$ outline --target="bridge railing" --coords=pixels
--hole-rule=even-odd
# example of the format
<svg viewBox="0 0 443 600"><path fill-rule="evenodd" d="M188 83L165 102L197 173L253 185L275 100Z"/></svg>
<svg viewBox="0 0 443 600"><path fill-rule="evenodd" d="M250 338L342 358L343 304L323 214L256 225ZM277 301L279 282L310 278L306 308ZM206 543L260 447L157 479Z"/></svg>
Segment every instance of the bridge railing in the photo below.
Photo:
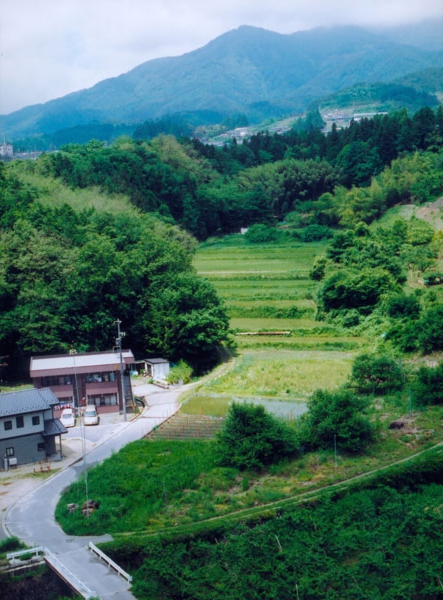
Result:
<svg viewBox="0 0 443 600"><path fill-rule="evenodd" d="M132 576L126 572L103 552L92 543L94 542L89 542L89 549L93 552L103 560L106 564L117 572L121 576L129 582L132 582Z"/></svg>

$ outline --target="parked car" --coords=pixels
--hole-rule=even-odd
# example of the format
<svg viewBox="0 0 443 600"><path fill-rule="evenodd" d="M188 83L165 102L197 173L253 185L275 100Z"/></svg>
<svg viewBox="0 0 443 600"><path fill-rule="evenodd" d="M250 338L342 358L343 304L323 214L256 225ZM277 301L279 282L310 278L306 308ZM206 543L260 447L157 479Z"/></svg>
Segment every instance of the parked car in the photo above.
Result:
<svg viewBox="0 0 443 600"><path fill-rule="evenodd" d="M99 418L95 407L93 406L87 406L84 411L83 415L83 419L84 425L98 425L99 423Z"/></svg>
<svg viewBox="0 0 443 600"><path fill-rule="evenodd" d="M74 427L76 423L75 413L74 413L73 409L67 408L68 409L64 409L61 415L61 421L63 425L67 428L70 427Z"/></svg>

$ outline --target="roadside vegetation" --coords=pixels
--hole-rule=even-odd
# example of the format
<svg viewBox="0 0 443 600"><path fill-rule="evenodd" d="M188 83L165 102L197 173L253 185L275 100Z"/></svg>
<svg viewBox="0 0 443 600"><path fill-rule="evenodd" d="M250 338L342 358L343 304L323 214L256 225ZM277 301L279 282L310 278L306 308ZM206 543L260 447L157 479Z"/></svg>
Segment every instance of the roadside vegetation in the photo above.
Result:
<svg viewBox="0 0 443 600"><path fill-rule="evenodd" d="M105 548L134 578L134 591L139 598L213 599L292 598L439 598L443 591L438 565L443 557L441 483L443 428L443 223L440 197L443 192L443 112L423 109L411 117L404 111L352 124L350 128L325 135L314 128L295 130L282 137L259 134L244 143L215 148L194 141L160 137L149 142L123 138L108 148L97 142L64 148L33 163L13 164L2 170L1 248L4 258L0 272L0 349L11 346L19 353L66 349L72 341L96 348L112 339L112 322L117 316L128 323L128 342L137 351L163 353L177 363L170 378L184 381L203 373L183 398L182 415L225 420L213 440L148 438L132 444L88 472L88 486L83 478L65 491L57 507L57 517L68 534L112 534L115 541ZM122 213L79 207L90 189L114 199L126 196ZM62 193L67 203L53 207L46 196L60 193L60 181L76 193ZM83 509L86 500L94 500L94 510Z"/></svg>
<svg viewBox="0 0 443 600"><path fill-rule="evenodd" d="M20 557L21 567L17 564L11 565L6 554L26 550L26 546L16 537L11 537L0 541L0 588L3 598L10 600L20 600L24 598L31 598L35 600L47 600L51 598L58 600L71 600L80 598L53 571L45 565L28 563L30 559L35 557L34 553L25 554Z"/></svg>
<svg viewBox="0 0 443 600"><path fill-rule="evenodd" d="M439 519L441 452L431 450L443 441L443 409L436 392L431 402L422 401L437 388L439 368L430 367L418 354L404 356L387 340L361 322L349 329L342 324L346 309L328 321L311 320L309 336L300 334L299 321L262 316L253 320L254 326L235 330L236 356L206 377L184 397L181 412L188 416L225 417L225 426L214 440L141 440L88 472L88 491L100 507L85 519L80 509L85 500L85 483L82 479L65 494L57 507L57 516L68 533L89 534L105 530L112 533L116 541L106 545L106 551L133 573L136 597L150 598L169 594L176 598L248 598L251 586L260 594L291 598L296 585L300 597L367 598L364 582L370 572L373 590L392 590L392 598L401 598L405 588L420 590L424 579L429 590L438 590L439 583L426 557L419 574L414 568L418 546L409 542L400 562L386 559L399 552L400 521L390 522L388 515L399 512L412 527L410 541L419 531L429 531ZM222 296L231 297L227 281L239 282L231 276L241 263L245 278L244 300L257 289L249 285L249 269L254 270L255 283L270 274L276 287L269 289L268 306L273 309L273 293L279 299L279 282L287 282L287 265L301 265L307 274L318 257L325 256L332 244L318 244L308 260L297 257L310 254L305 244L288 249L286 242L276 243L267 261L265 247L254 248L238 235L214 242L199 248L195 260L201 274L216 287L221 272L224 276ZM287 428L276 437L280 441L289 435L289 443L273 451L272 420ZM391 465L424 452L428 459L408 461L396 481ZM323 281L293 278L296 294L298 281L311 281L311 297L316 299ZM408 580L393 584L404 564L413 574ZM246 548L254 548L261 539L260 567ZM282 322L288 327L286 335L240 335L282 331ZM321 580L309 564L315 564L325 572ZM76 503L79 509L69 513L67 504ZM396 294L390 310L399 310ZM346 588L345 580L352 576L352 590ZM286 262L281 270L274 267L281 260ZM300 350L300 340L312 340ZM410 473L407 484L403 484L404 473ZM431 512L421 512L424 502ZM300 553L310 556L300 563ZM242 253L239 263L231 258ZM177 555L183 561L175 568ZM175 573L165 581L164 573ZM289 564L297 564L297 574Z"/></svg>

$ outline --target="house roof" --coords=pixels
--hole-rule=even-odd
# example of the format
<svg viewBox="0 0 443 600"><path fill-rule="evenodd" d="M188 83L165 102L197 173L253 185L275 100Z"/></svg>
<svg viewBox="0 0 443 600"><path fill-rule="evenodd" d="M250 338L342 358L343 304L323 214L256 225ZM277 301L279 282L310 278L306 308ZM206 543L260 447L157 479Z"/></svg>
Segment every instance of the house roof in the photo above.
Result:
<svg viewBox="0 0 443 600"><path fill-rule="evenodd" d="M137 361L140 362L144 362L150 364L156 364L169 363L169 360L161 358L154 358L152 359L145 359L142 361Z"/></svg>
<svg viewBox="0 0 443 600"><path fill-rule="evenodd" d="M119 370L120 366L120 354L116 351L105 352L57 355L37 357L32 357L30 365L30 378L49 376L66 375L90 373L96 371L105 372ZM125 365L134 363L134 357L131 350L122 350L122 361Z"/></svg>
<svg viewBox="0 0 443 600"><path fill-rule="evenodd" d="M44 425L44 430L41 434L45 437L49 437L68 433L68 431L64 425L63 425L59 419L53 419L49 420L45 420Z"/></svg>
<svg viewBox="0 0 443 600"><path fill-rule="evenodd" d="M46 410L59 403L59 401L52 391L48 388L30 389L13 392L4 393L0 394L0 417L10 416L14 415L41 411Z"/></svg>

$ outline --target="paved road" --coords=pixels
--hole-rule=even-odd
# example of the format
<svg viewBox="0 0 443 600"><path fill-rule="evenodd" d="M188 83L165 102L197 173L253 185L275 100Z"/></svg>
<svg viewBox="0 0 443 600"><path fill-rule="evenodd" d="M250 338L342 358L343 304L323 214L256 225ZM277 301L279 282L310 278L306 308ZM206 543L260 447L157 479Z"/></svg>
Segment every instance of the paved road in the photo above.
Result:
<svg viewBox="0 0 443 600"><path fill-rule="evenodd" d="M43 546L49 549L65 566L74 576L92 591L94 596L102 599L133 600L133 595L129 592L130 585L126 580L118 576L88 550L89 541L96 543L113 539L106 535L98 538L66 536L55 521L54 512L62 491L74 481L85 469L103 460L129 443L141 438L175 412L178 407L177 402L181 391L162 390L149 384L136 387L137 396L146 396L149 405L142 415L132 422L104 423L96 427L84 428L89 443L97 444L79 461L46 480L42 485L19 500L16 504L9 508L3 520L3 526L9 535L15 535L30 546Z"/></svg>

